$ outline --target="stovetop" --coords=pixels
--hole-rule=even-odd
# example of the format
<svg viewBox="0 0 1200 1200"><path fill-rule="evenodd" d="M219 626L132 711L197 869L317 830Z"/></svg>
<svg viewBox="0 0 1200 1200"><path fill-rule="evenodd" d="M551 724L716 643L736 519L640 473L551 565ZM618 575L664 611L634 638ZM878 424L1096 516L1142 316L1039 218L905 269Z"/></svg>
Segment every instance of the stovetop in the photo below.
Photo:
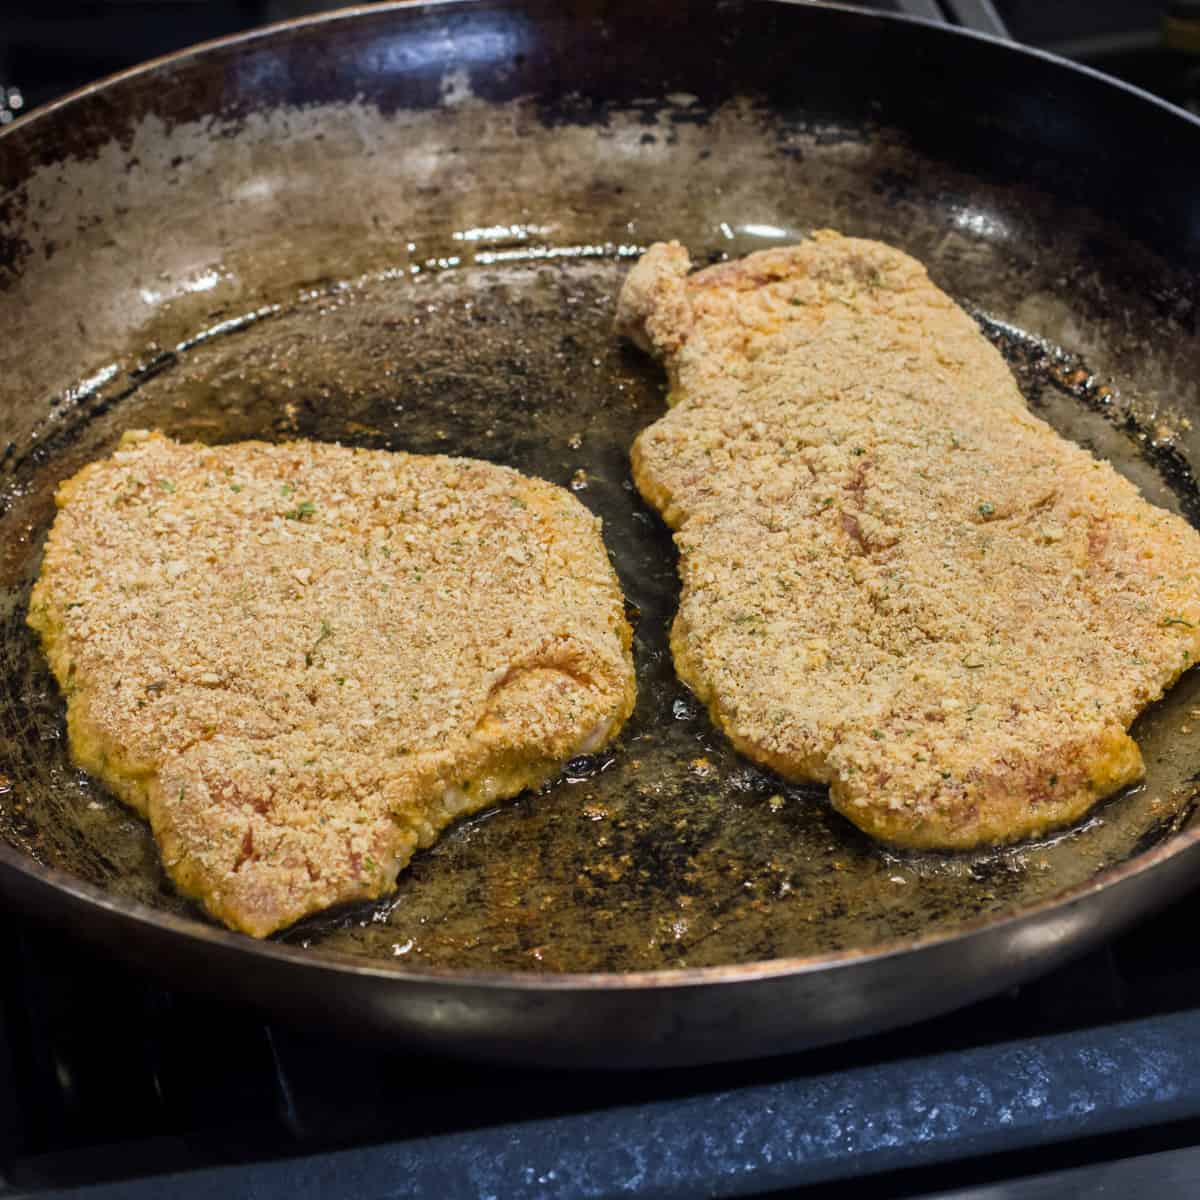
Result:
<svg viewBox="0 0 1200 1200"><path fill-rule="evenodd" d="M0 1152L2 1197L66 1194L177 1197L350 1195L362 1200L394 1195L534 1197L746 1195L802 1186L804 1197L832 1195L832 1181L854 1175L856 1198L922 1196L985 1179L990 1183L1200 1145L1200 960L1193 948L1200 898L1195 895L1100 950L1024 987L934 1021L841 1046L758 1062L635 1074L514 1070L368 1046L268 1023L220 998L168 991L83 949L68 937L10 918L0 927L0 953L9 967L0 986Z"/></svg>
<svg viewBox="0 0 1200 1200"><path fill-rule="evenodd" d="M782 1194L832 1198L853 1177L854 1198L934 1196L964 1200L1153 1192L1160 1197L1200 1195L1200 956L1194 948L1200 893L1089 955L1027 986L922 1025L836 1047L754 1063L634 1074L524 1071L456 1062L275 1025L219 997L175 993L86 951L67 936L0 911L0 1200L26 1196L318 1197L322 1196L671 1197ZM317 0L116 0L80 5L52 1L0 19L0 121L110 72L187 44L329 6ZM997 7L1016 38L1071 54L1200 112L1200 62L1165 49L1158 30L1163 4L1001 0ZM985 0L928 0L946 13ZM910 7L899 0L879 0L879 8Z"/></svg>

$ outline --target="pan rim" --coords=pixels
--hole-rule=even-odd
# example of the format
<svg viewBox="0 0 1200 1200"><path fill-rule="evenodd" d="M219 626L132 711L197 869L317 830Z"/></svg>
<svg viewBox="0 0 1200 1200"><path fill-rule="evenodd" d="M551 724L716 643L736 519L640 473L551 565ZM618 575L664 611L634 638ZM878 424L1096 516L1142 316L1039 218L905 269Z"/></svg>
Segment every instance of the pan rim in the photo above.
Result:
<svg viewBox="0 0 1200 1200"><path fill-rule="evenodd" d="M42 863L0 841L0 870L12 872L78 909L101 909L125 924L156 929L240 957L340 975L352 975L388 983L455 985L492 991L559 992L604 990L622 994L705 988L848 970L863 965L951 948L986 933L998 937L1067 910L1092 895L1162 866L1200 845L1200 825L1166 837L1159 845L1031 906L1004 915L978 918L957 928L906 940L891 940L830 954L770 959L705 967L685 967L633 972L548 972L485 970L446 967L415 970L326 951L313 952L280 942L255 939L194 918L168 913L141 902L119 897L66 871ZM270 24L190 46L91 82L16 119L0 131L0 146L10 137L76 103L129 81L216 51L244 46L296 30L410 10L472 7L476 0L386 0ZM952 36L975 39L1077 73L1200 130L1200 117L1128 83L1038 48L904 14L878 12L835 0L752 0L761 3L845 13L858 19L919 26ZM520 7L520 0L503 0L508 7Z"/></svg>
<svg viewBox="0 0 1200 1200"><path fill-rule="evenodd" d="M279 941L261 940L193 918L166 912L139 901L119 897L68 872L44 865L0 841L0 868L15 871L75 906L103 909L118 919L153 928L259 961L264 957L303 969L414 984L453 984L493 991L567 992L605 990L623 993L693 989L829 973L950 948L986 933L998 937L1067 910L1089 897L1156 868L1200 846L1200 823L1167 837L1159 845L1033 905L1003 915L978 918L952 930L936 932L912 940L897 939L823 955L797 956L711 966L623 972L544 972L437 967L414 970L318 949L314 952Z"/></svg>
<svg viewBox="0 0 1200 1200"><path fill-rule="evenodd" d="M151 58L132 67L106 75L18 117L0 129L0 146L8 137L70 105L125 82L208 53L271 38L282 33L380 14L388 14L423 8L472 8L479 0L380 0L374 3L359 3L328 12L274 22L230 35L205 40L179 50ZM983 32L949 25L929 18L870 9L842 0L748 0L748 2L844 13L866 20L921 27L947 35L988 43L1010 53L1027 56L1076 73L1118 91L1200 129L1200 117L1133 84L1046 50ZM500 0L508 7L520 7L522 0Z"/></svg>

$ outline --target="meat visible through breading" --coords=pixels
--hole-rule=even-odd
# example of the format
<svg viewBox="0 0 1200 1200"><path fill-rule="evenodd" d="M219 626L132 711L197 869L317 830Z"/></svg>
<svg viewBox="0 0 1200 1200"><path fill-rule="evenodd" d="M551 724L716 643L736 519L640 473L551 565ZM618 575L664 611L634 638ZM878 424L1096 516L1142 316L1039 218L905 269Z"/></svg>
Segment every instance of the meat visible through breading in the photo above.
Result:
<svg viewBox="0 0 1200 1200"><path fill-rule="evenodd" d="M393 890L398 871L452 820L547 779L564 760L610 741L633 709L634 678L622 597L593 516L567 492L506 468L467 459L413 456L303 442L202 447L139 432L65 483L29 614L67 699L70 743L75 760L148 817L175 885L233 928L261 936L334 903L377 898Z"/></svg>
<svg viewBox="0 0 1200 1200"><path fill-rule="evenodd" d="M671 411L639 436L632 451L636 483L676 532L684 590L671 638L677 669L741 752L790 779L828 782L833 805L871 835L911 847L960 847L1019 839L1074 820L1105 796L1142 776L1141 755L1126 729L1200 655L1200 536L1181 519L1146 502L1128 481L1029 413L1009 369L969 316L931 283L919 262L884 244L822 232L802 244L754 254L689 275L688 254L677 243L654 245L634 268L621 294L617 327L667 362Z"/></svg>

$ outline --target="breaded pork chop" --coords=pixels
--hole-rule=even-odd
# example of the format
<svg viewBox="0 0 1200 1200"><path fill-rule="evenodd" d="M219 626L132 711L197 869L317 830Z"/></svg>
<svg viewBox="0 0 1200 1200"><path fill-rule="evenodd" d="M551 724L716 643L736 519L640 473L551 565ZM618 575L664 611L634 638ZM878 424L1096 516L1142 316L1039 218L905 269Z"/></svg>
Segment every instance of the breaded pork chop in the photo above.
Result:
<svg viewBox="0 0 1200 1200"><path fill-rule="evenodd" d="M677 669L740 751L791 779L829 783L833 805L869 834L909 847L960 847L1018 839L1070 821L1142 773L1141 755L1126 729L1200 655L1200 536L1183 520L1144 501L1130 482L1030 414L1006 365L969 316L931 283L919 262L885 245L824 232L799 245L763 252L688 275L688 255L677 243L654 245L635 266L621 294L617 327L667 362L671 411L639 436L632 451L636 483L675 531L684 590L671 638Z"/></svg>
<svg viewBox="0 0 1200 1200"><path fill-rule="evenodd" d="M598 748L614 736L632 710L635 684L621 594L594 517L566 491L509 469L473 460L359 450L318 443L183 445L156 433L134 433L110 456L64 482L29 614L68 702L68 730L74 759L149 819L171 879L229 926L260 937L330 904L385 896L410 857L456 817L543 782L566 758Z"/></svg>

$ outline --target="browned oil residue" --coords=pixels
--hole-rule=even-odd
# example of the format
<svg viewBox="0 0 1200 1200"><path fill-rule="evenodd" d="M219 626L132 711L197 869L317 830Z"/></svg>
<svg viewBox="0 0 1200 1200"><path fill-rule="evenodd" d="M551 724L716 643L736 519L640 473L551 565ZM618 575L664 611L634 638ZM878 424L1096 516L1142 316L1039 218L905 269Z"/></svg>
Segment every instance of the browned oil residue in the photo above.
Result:
<svg viewBox="0 0 1200 1200"><path fill-rule="evenodd" d="M57 480L110 449L123 429L158 426L177 438L207 440L300 436L418 452L452 452L502 462L568 487L603 518L605 537L637 621L638 709L619 741L601 756L571 762L557 783L464 824L414 861L392 902L311 921L283 936L315 953L338 951L396 965L587 971L711 965L828 952L922 935L1030 904L1082 881L1169 834L1191 803L1200 766L1200 736L1180 737L1179 727L1200 700L1200 675L1188 675L1135 729L1149 766L1146 784L1102 806L1083 826L1034 845L980 854L899 856L869 841L829 809L820 790L790 787L735 755L673 673L665 637L678 598L673 545L659 518L639 501L629 479L628 446L663 409L663 382L654 367L611 337L612 307L625 263L596 258L511 264L360 284L277 312L234 333L199 341L146 378L128 397L46 440L55 453L22 462L11 477L0 532L14 551L3 607L5 668L0 686L0 739L9 777L0 789L0 825L10 841L118 894L178 912L194 912L166 883L145 825L69 765L61 701L22 619ZM984 325L1007 353L1034 408L1059 428L1113 461L1157 501L1191 511L1194 484L1108 418L1105 394L1083 366L1007 328Z"/></svg>

